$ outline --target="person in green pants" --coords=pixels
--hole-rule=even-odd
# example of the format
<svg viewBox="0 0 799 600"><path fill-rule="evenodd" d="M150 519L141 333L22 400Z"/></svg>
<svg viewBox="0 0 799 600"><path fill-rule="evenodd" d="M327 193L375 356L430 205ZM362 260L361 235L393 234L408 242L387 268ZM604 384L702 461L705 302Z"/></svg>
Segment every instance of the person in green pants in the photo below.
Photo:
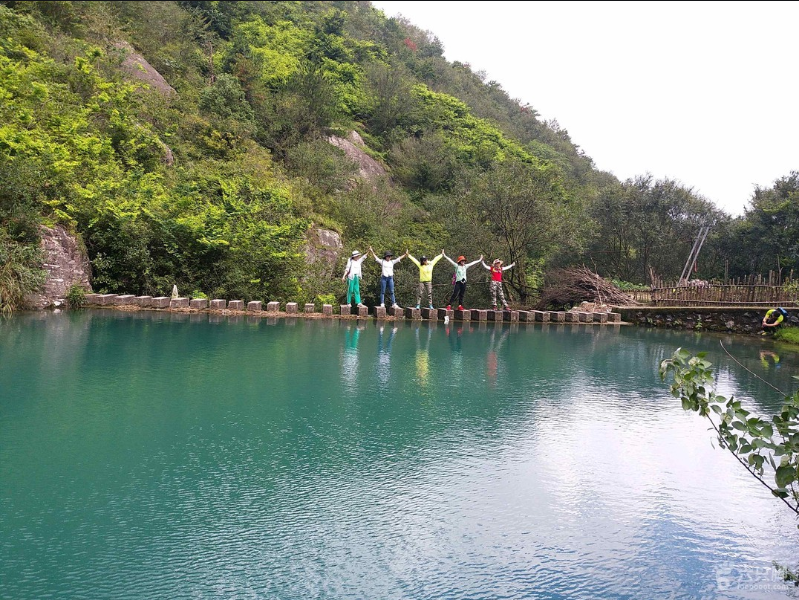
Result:
<svg viewBox="0 0 799 600"><path fill-rule="evenodd" d="M421 298L426 289L429 308L433 310L432 279L432 272L435 265L443 256L443 252L436 256L430 262L426 256L421 256L418 261L413 255L408 254L409 259L419 268L419 281L416 298L416 309L420 308Z"/></svg>
<svg viewBox="0 0 799 600"><path fill-rule="evenodd" d="M350 306L353 296L358 307L363 307L360 294L360 281L362 277L362 263L366 256L355 249L346 265L344 275L342 278L343 281L348 280L347 299L347 304Z"/></svg>

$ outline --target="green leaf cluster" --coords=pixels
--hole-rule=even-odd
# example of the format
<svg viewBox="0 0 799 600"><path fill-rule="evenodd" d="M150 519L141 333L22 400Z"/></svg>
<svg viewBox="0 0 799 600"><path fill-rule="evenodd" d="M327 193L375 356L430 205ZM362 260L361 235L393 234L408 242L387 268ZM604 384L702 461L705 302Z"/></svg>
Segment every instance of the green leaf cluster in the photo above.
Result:
<svg viewBox="0 0 799 600"><path fill-rule="evenodd" d="M744 468L771 491L773 495L783 500L790 509L799 514L799 391L785 398L781 411L769 419L762 418L745 409L739 400L718 395L715 391L711 363L706 360L704 352L694 355L683 349L677 349L671 358L663 361L660 366L661 379L671 378L670 390L673 396L680 399L684 409L695 412L709 420L716 433L720 446L729 450Z"/></svg>

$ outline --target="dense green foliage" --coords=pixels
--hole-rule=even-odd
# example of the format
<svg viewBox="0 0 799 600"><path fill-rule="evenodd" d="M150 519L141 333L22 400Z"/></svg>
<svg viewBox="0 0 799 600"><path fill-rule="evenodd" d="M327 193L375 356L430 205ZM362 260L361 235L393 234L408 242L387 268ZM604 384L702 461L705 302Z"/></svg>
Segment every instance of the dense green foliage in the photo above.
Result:
<svg viewBox="0 0 799 600"><path fill-rule="evenodd" d="M796 202L796 173L770 190L758 190L747 218L735 222L677 183L643 177L623 183L598 170L557 124L541 122L533 108L509 97L500 85L465 65L444 60L440 41L401 19L390 19L366 2L0 2L0 242L0 305L14 308L42 280L38 266L38 225L61 222L81 236L92 263L95 291L167 295L174 285L213 297L310 301L344 295L336 274L352 247L434 254L443 246L452 254L499 256L518 265L506 276L513 299L530 304L548 267L585 262L605 277L647 283L650 268L664 278L678 275L700 225L715 224L700 262L703 278L779 265L792 268L796 259L791 225ZM334 229L346 244L336 266L306 260L304 248L310 227ZM387 168L387 175L365 180L357 176L358 166L327 138L358 132L365 142L365 152ZM139 80L146 68L130 60L132 49L141 54L169 83ZM410 268L397 270L400 299L409 300L415 275ZM485 272L476 273L470 297L474 303L486 300ZM366 301L373 302L377 264L366 265ZM450 274L440 266L433 282L445 289ZM742 253L739 243L759 244L756 253ZM777 219L786 224L779 233L771 225Z"/></svg>
<svg viewBox="0 0 799 600"><path fill-rule="evenodd" d="M708 419L717 436L720 446L729 450L747 471L770 490L774 496L781 499L790 509L799 515L799 391L786 397L780 413L767 420L754 415L743 407L739 400L723 397L715 392L713 375L710 363L704 359L704 352L693 356L687 350L677 349L671 358L663 361L660 367L661 378L672 377L671 393L681 400L684 409L693 411Z"/></svg>

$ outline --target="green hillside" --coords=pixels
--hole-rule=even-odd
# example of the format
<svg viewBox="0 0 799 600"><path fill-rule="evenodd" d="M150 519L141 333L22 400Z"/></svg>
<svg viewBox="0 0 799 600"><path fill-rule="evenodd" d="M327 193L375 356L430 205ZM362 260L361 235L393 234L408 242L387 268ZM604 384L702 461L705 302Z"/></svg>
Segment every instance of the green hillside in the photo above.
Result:
<svg viewBox="0 0 799 600"><path fill-rule="evenodd" d="M531 304L549 267L586 263L604 275L644 283L650 266L664 277L681 268L699 224L711 220L716 226L706 249L708 271L729 268L730 238L743 228L685 187L645 176L624 183L598 170L562 129L540 121L534 109L509 97L498 83L442 57L441 42L407 22L389 18L366 2L2 2L0 13L0 306L17 307L24 292L40 283L37 225L65 224L80 237L92 262L94 290L161 295L173 288L225 298L313 301L342 298L341 267L352 248L435 254L443 247L451 254L498 256L516 264L507 281L516 302ZM308 259L306 245L316 227L337 232L344 242L335 264ZM381 168L368 179L357 175L359 166L330 140L358 137L363 140L362 153ZM407 300L416 274L403 265L396 276L400 297ZM444 287L451 274L439 266L435 282ZM367 282L375 282L377 264L367 266ZM475 285L473 299L485 298L485 286Z"/></svg>

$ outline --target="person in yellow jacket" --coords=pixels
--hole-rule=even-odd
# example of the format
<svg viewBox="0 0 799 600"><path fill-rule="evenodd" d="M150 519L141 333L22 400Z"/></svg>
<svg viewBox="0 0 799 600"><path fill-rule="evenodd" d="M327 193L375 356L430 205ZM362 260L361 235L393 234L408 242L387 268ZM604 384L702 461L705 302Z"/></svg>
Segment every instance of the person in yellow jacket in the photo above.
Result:
<svg viewBox="0 0 799 600"><path fill-rule="evenodd" d="M432 272L435 265L443 256L443 249L442 252L429 261L427 257L423 255L418 260L413 256L408 253L408 257L419 269L419 281L416 298L416 309L420 308L421 299L425 289L428 300L429 308L433 310L432 279Z"/></svg>
<svg viewBox="0 0 799 600"><path fill-rule="evenodd" d="M784 319L788 314L783 307L768 309L762 321L762 325L763 331L761 335L768 333L772 333L776 331L782 323Z"/></svg>

